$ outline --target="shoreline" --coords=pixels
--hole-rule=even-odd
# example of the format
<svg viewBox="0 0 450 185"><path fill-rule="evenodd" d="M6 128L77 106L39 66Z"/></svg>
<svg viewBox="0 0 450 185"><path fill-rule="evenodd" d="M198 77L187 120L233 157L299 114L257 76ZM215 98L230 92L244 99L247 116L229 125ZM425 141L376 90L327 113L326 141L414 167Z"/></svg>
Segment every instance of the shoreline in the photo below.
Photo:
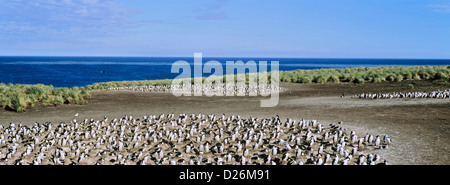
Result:
<svg viewBox="0 0 450 185"><path fill-rule="evenodd" d="M77 119L101 119L105 116L119 118L129 114L135 117L173 113L177 115L183 113L190 115L199 113L220 115L224 113L229 116L236 115L246 118L251 116L261 118L278 115L284 119L289 118L296 120L305 119L309 120L316 119L324 125L342 120L348 128L360 134L370 133L377 134L387 134L392 137L393 143L389 150L384 150L383 157L391 164L450 164L447 148L450 142L450 127L449 118L447 114L450 110L450 99L388 99L372 100L344 98L339 97L343 91L350 95L363 90L398 91L406 88L407 81L396 83L337 84L307 84L285 83L281 84L287 91L280 93L280 105L269 109L259 107L259 101L268 97L208 97L204 96L196 97L176 97L169 93L127 92L99 91L91 92L92 97L88 99L89 103L84 105L62 105L55 107L36 107L26 112L20 113L2 110L0 114L0 124L7 126L10 122L32 125L36 121L42 124L50 120L54 125L60 122L70 122L76 113L80 113ZM423 81L415 85L417 90L446 87L448 85L437 85L429 81Z"/></svg>
<svg viewBox="0 0 450 185"><path fill-rule="evenodd" d="M375 67L339 68L306 70L278 71L276 74L279 79L271 79L272 72L268 72L252 74L247 73L243 74L235 74L228 79L229 75L219 76L212 76L199 78L188 78L173 84L173 79L157 80L131 81L115 81L97 83L83 87L61 88L56 88L39 84L35 85L13 84L6 84L0 83L0 105L3 109L14 110L18 112L24 112L28 108L41 104L45 105L78 104L86 104L85 98L90 96L89 92L95 90L102 90L116 88L146 86L156 86L154 87L180 85L180 82L191 84L198 81L202 83L209 82L218 82L227 83L226 80L231 79L235 84L241 76L247 83L254 82L259 82L261 75L269 81L298 83L305 84L313 83L326 84L353 83L358 84L371 83L394 82L411 81L412 84L408 84L409 88L415 89L413 84L418 83L424 80L431 80L436 83L449 84L450 80L450 66L435 66L391 67Z"/></svg>

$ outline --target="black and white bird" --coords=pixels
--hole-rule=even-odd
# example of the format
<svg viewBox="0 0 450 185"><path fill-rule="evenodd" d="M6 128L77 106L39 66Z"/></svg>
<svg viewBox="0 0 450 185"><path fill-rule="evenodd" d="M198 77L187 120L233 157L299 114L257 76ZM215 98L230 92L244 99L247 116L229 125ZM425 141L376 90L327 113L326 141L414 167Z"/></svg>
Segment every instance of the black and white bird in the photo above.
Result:
<svg viewBox="0 0 450 185"><path fill-rule="evenodd" d="M350 132L350 136L346 135L346 128L342 127L343 123L339 121L339 126L331 123L329 127L315 120L299 120L287 119L284 123L279 116L261 119L253 117L244 119L239 115L226 117L223 113L222 118L212 115L194 114L190 116L181 113L177 118L172 114L162 114L160 115L146 115L141 118L137 118L132 115L109 119L105 116L99 120L88 118L78 121L74 119L66 123L54 124L49 122L42 124L36 123L30 127L20 124L11 123L8 127L0 126L0 145L4 146L0 151L0 164L34 164L38 165L95 164L101 165L120 164L162 165L174 164L178 165L191 164L209 165L214 164L221 165L236 164L273 164L277 165L296 164L358 164L358 159L351 156L366 156L371 160L361 162L361 164L374 164L382 160L378 154L371 157L367 155L375 148L362 147L367 144L371 135L367 133L367 138L357 138L355 130ZM385 147L392 142L386 134L382 142L379 135L375 139L375 145Z"/></svg>

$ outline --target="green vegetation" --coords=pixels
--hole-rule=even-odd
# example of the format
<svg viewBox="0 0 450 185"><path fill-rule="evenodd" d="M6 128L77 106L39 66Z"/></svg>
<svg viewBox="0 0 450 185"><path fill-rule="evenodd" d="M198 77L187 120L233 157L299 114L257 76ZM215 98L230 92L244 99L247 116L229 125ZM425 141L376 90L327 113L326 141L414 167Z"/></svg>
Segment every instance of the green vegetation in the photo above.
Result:
<svg viewBox="0 0 450 185"><path fill-rule="evenodd" d="M337 83L346 82L363 84L366 83L380 83L386 81L400 82L404 80L439 80L445 82L450 82L450 66L424 66L402 67L359 67L355 68L333 69L298 70L290 71L279 71L280 82L305 83ZM143 86L154 85L168 85L172 84L172 79L166 79L164 80L132 81L104 82L86 86L86 90L101 90L116 87ZM226 76L216 76L207 79L211 80L219 79L226 83ZM247 83L249 79L259 81L259 77L251 77L248 73L244 75ZM236 83L238 76L242 76L245 74L234 75L234 80ZM270 83L271 72L267 73L268 81ZM201 82L205 82L207 78L203 77ZM191 79L192 84L195 79Z"/></svg>
<svg viewBox="0 0 450 185"><path fill-rule="evenodd" d="M78 88L79 87L67 88L53 88L53 86L48 86L41 84L34 85L10 84L5 84L1 83L0 86L0 105L3 109L12 110L19 112L24 112L27 108L34 107L37 105L43 105L47 106L49 105L72 104L83 104L88 102L84 99L90 96L88 92L84 87Z"/></svg>
<svg viewBox="0 0 450 185"><path fill-rule="evenodd" d="M312 83L333 83L348 82L359 83L361 84L370 82L375 83L379 83L385 81L390 81L399 82L405 80L439 80L449 82L450 80L450 66L415 66L413 67L363 67L339 69L324 69L306 70L284 71L280 71L280 80L283 82Z"/></svg>
<svg viewBox="0 0 450 185"><path fill-rule="evenodd" d="M441 83L446 83L450 82L450 66L417 66L413 67L363 67L339 69L323 69L307 70L279 71L280 82L305 83L357 83L361 84L368 83L380 83L385 81L400 82L404 80L435 80ZM53 88L53 86L48 86L40 84L36 85L6 84L0 84L0 106L5 109L19 112L23 112L28 108L38 105L82 104L87 103L86 98L90 97L89 91L96 90L103 90L115 87L144 86L152 85L156 86L163 85L172 85L172 79L165 79L163 80L127 81L117 81L97 83L84 87L62 88ZM250 80L255 81L259 81L259 77L248 74L241 74L231 77L236 82L239 76L244 76L247 82ZM213 76L215 77L202 78L202 82L208 79L213 81L217 79L226 83L226 76ZM268 73L259 73L258 75L265 74L269 80L272 74ZM406 88L414 88L413 84L409 84ZM191 84L195 80L191 79Z"/></svg>
<svg viewBox="0 0 450 185"><path fill-rule="evenodd" d="M142 86L147 86L152 85L156 86L165 85L171 85L172 83L172 79L167 79L163 80L154 80L134 81L117 81L105 82L97 83L90 85L88 85L84 88L89 91L94 90L104 90L109 88L120 87Z"/></svg>

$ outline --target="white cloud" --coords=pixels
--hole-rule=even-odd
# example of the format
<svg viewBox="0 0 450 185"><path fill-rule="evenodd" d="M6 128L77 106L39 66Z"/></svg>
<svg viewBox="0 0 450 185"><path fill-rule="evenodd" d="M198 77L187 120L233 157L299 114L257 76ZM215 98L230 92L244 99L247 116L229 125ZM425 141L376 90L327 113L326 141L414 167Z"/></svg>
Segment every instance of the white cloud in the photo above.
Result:
<svg viewBox="0 0 450 185"><path fill-rule="evenodd" d="M132 14L131 10L114 3L116 1L100 0L65 0L61 1L49 0L21 1L4 1L0 0L1 5L0 8L0 35L5 35L9 33L9 35L20 37L18 33L27 34L31 37L35 37L46 33L52 37L65 37L73 35L83 36L96 35L104 35L111 34L124 30L134 23L129 19Z"/></svg>
<svg viewBox="0 0 450 185"><path fill-rule="evenodd" d="M81 0L82 3L87 4L96 4L97 2L97 0Z"/></svg>
<svg viewBox="0 0 450 185"><path fill-rule="evenodd" d="M196 19L203 20L225 20L229 18L229 17L225 12L221 11L222 7L226 6L227 0L215 0L214 3L208 6L198 8L194 11L198 13L198 15L194 17L196 17Z"/></svg>
<svg viewBox="0 0 450 185"><path fill-rule="evenodd" d="M82 16L87 16L88 15L88 11L86 9L83 9L74 11L76 13Z"/></svg>
<svg viewBox="0 0 450 185"><path fill-rule="evenodd" d="M195 11L200 12L209 11L213 11L221 9L225 5L228 0L217 0L211 5L207 6L196 9Z"/></svg>
<svg viewBox="0 0 450 185"><path fill-rule="evenodd" d="M73 5L73 2L70 0L63 0L63 3L69 5Z"/></svg>
<svg viewBox="0 0 450 185"><path fill-rule="evenodd" d="M196 17L197 19L202 20L225 20L229 18L230 17L226 16L228 15L222 12L218 12L220 13L204 13L197 16Z"/></svg>
<svg viewBox="0 0 450 185"><path fill-rule="evenodd" d="M450 13L450 3L448 4L431 4L426 6L431 9L435 12L444 13Z"/></svg>

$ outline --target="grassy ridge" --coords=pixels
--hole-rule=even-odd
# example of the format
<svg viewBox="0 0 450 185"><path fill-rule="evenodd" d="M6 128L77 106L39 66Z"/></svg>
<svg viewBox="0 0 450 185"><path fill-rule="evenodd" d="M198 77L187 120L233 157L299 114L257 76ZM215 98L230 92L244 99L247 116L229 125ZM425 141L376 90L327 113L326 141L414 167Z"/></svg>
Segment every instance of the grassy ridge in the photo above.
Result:
<svg viewBox="0 0 450 185"><path fill-rule="evenodd" d="M142 86L147 86L151 85L155 86L166 85L171 85L173 81L173 79L164 79L162 80L153 80L131 81L116 81L104 82L96 83L91 85L87 85L86 88L88 90L104 90L110 88L121 87ZM229 75L226 75L222 76L218 76L202 77L202 83L209 79L213 84L216 79L220 80L224 83L226 83L226 79ZM256 78L250 78L250 76L247 72L247 74L242 74L232 75L231 74L232 78L234 77L234 82L237 82L239 76L245 76L246 82L249 82L249 79L256 81L260 81ZM198 77L194 78L190 78L191 85L192 84L194 84L195 79L198 79ZM267 73L268 77L268 82L270 82L270 73ZM184 80L179 78L180 82Z"/></svg>
<svg viewBox="0 0 450 185"><path fill-rule="evenodd" d="M286 71L279 71L280 82L307 83L338 83L343 82L364 83L368 82L377 83L388 81L419 80L441 80L447 82L450 80L450 66L424 66L402 67L367 67L347 68L339 69L335 68L329 69L302 70ZM143 86L146 85L169 85L173 82L170 78L163 80L133 81L104 82L86 86L87 90L101 90L113 87ZM223 82L227 82L225 76L212 77L214 78L223 79ZM247 72L245 76L246 81L249 81L250 76ZM234 80L236 83L237 77L242 75L235 75ZM267 75L270 80L271 75L270 71ZM207 78L203 77L202 79L203 83ZM190 80L193 84L194 79ZM258 81L258 78L252 80Z"/></svg>
<svg viewBox="0 0 450 185"><path fill-rule="evenodd" d="M133 81L116 81L106 82L96 83L91 85L87 85L85 89L90 91L93 90L104 90L109 88L118 87L122 87L141 86L147 86L152 85L156 86L163 85L168 85L172 84L172 79L166 79L164 80L153 80Z"/></svg>
<svg viewBox="0 0 450 185"><path fill-rule="evenodd" d="M339 69L323 69L307 70L279 71L280 82L307 83L339 83L343 82L364 83L379 83L385 81L392 81L399 82L405 80L438 80L446 83L450 82L450 66L416 66L412 67L363 67ZM126 81L105 82L92 84L85 87L61 88L53 88L53 86L48 86L40 84L36 85L8 84L0 84L0 106L5 109L22 112L29 108L40 104L45 105L76 104L83 104L88 102L84 99L90 96L88 92L94 90L102 90L114 87L145 86L152 85L168 85L172 84L173 79L166 79L164 80ZM258 81L258 79L248 74L233 75L235 83L238 76L244 76L247 82L250 80ZM227 82L225 76L217 76L207 79L219 79ZM267 75L270 80L271 73L269 72ZM207 78L203 77L202 79L203 83ZM191 79L192 84L195 79Z"/></svg>
<svg viewBox="0 0 450 185"><path fill-rule="evenodd" d="M377 83L385 81L397 81L397 82L405 80L440 80L449 82L450 66L435 66L431 67L427 66L415 66L413 67L363 67L339 69L324 69L306 70L284 71L280 71L280 80L283 82L310 83L333 83L346 82L363 83L370 82Z"/></svg>
<svg viewBox="0 0 450 185"><path fill-rule="evenodd" d="M24 112L27 108L34 107L37 105L49 105L72 104L83 104L88 102L84 99L90 96L88 92L85 87L77 88L79 87L67 88L53 88L53 86L48 86L41 84L33 85L11 84L5 84L1 83L0 86L0 105L3 109L12 110L19 112Z"/></svg>

